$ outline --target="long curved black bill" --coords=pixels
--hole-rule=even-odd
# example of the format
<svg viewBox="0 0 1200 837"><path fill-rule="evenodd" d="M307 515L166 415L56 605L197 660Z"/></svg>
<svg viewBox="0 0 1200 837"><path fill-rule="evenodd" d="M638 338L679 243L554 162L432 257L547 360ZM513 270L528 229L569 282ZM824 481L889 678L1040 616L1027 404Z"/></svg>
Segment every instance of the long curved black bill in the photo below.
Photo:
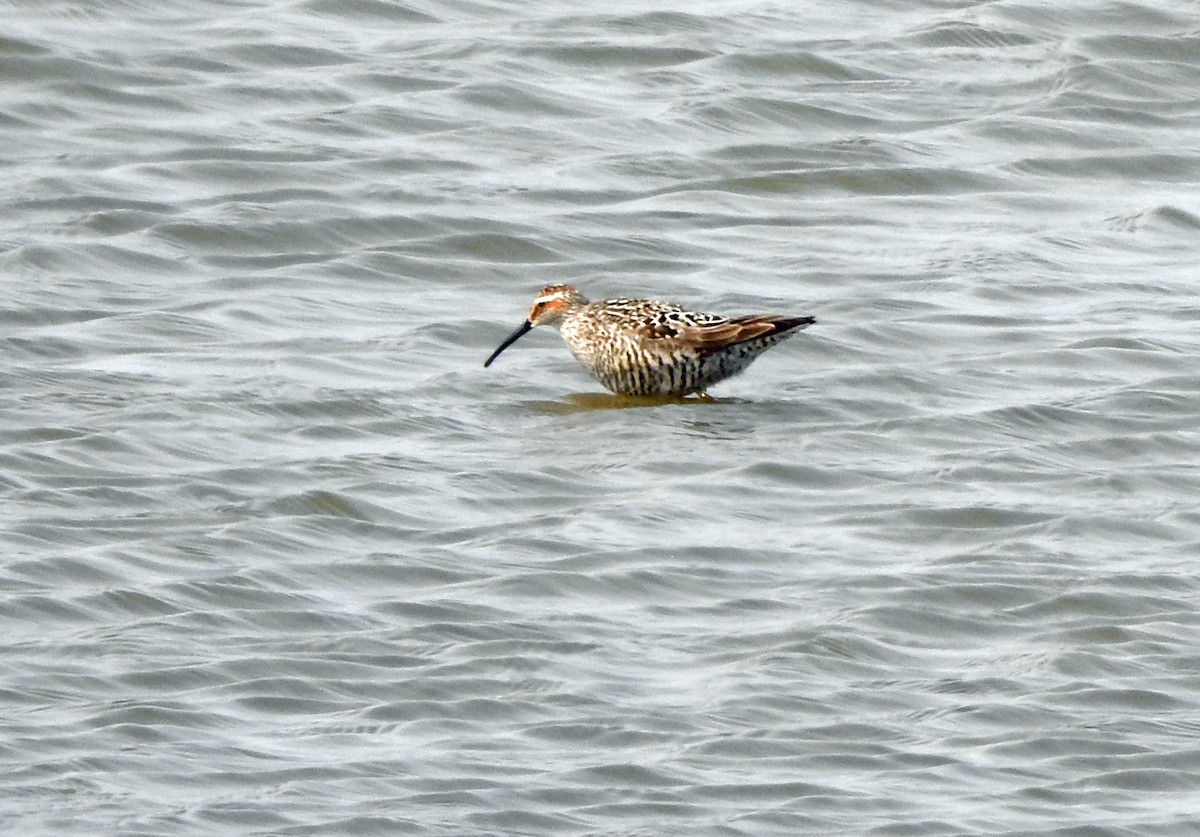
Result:
<svg viewBox="0 0 1200 837"><path fill-rule="evenodd" d="M498 347L483 364L486 369L504 350L533 328L532 323L527 320L507 338Z"/></svg>

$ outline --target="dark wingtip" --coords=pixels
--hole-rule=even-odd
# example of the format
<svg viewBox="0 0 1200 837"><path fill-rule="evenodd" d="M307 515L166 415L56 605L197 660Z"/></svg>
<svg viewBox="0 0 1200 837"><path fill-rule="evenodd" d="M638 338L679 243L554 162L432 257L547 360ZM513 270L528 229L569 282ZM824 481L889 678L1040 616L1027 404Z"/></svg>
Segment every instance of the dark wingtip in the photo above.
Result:
<svg viewBox="0 0 1200 837"><path fill-rule="evenodd" d="M815 324L817 321L815 316L803 316L782 319L778 324L779 331L788 331L809 326Z"/></svg>

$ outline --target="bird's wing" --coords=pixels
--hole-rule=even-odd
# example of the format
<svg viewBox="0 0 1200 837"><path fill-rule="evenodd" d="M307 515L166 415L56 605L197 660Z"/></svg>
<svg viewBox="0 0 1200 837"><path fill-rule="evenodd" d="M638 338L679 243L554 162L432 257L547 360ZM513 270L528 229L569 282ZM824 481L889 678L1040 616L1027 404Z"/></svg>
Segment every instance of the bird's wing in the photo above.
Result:
<svg viewBox="0 0 1200 837"><path fill-rule="evenodd" d="M806 327L814 321L809 317L786 317L778 315L757 315L732 318L712 317L710 321L687 324L666 322L647 324L643 329L643 338L662 348L667 348L668 342L673 348L688 349L701 352L712 351L765 336L784 333Z"/></svg>

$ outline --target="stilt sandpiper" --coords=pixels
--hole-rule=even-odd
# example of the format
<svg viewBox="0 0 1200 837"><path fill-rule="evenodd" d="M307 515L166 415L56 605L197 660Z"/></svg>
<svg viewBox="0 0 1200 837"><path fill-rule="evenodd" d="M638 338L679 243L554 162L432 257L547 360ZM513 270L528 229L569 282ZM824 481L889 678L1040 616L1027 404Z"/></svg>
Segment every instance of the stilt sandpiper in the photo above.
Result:
<svg viewBox="0 0 1200 837"><path fill-rule="evenodd" d="M552 285L539 292L526 321L503 342L483 364L487 368L502 352L536 325L555 324L573 355L603 386L620 395L680 397L703 392L711 385L744 371L760 353L815 322L815 317L768 315L728 317L692 312L672 304L651 300L620 298L589 302L578 290L568 285Z"/></svg>

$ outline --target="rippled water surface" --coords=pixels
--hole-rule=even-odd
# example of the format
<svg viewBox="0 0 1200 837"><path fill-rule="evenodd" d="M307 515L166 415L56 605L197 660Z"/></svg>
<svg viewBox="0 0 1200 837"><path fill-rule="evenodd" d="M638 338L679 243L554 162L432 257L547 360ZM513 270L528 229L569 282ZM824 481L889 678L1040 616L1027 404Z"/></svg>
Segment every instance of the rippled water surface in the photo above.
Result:
<svg viewBox="0 0 1200 837"><path fill-rule="evenodd" d="M0 40L0 340L0 532L0 822L11 834L884 835L1186 835L1200 832L1200 8L1194 3L921 2L608 4L350 0L49 3L11 3ZM481 361L520 321L539 286L565 280L593 295L650 295L717 312L816 314L818 323L700 402L615 409L548 328L530 334L485 371Z"/></svg>

